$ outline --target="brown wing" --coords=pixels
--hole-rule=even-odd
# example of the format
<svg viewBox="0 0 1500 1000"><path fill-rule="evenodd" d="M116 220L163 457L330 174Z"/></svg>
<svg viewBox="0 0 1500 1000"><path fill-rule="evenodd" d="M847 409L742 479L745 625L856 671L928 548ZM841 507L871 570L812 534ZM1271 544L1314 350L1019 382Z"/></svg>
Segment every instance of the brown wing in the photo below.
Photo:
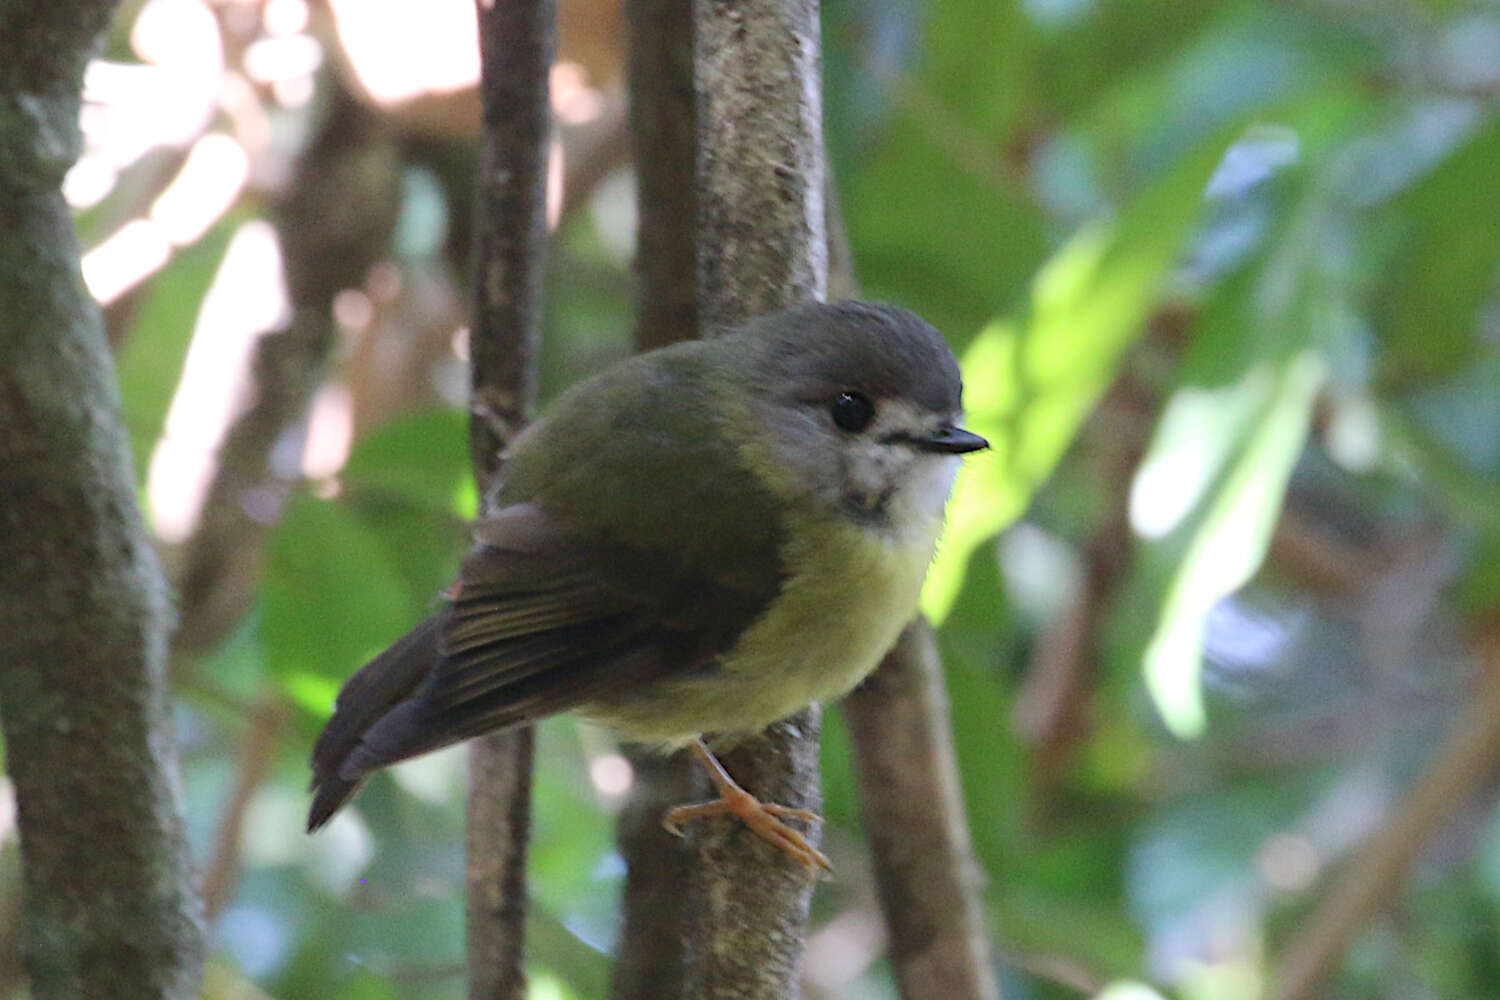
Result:
<svg viewBox="0 0 1500 1000"><path fill-rule="evenodd" d="M325 823L369 771L479 734L535 720L643 684L670 672L699 669L709 664L760 611L771 595L737 593L709 581L685 577L680 567L652 566L649 556L591 541L587 546L567 536L533 503L509 507L476 528L477 544L465 559L452 603L354 675L341 691L334 715L313 753L315 799L309 825Z"/></svg>

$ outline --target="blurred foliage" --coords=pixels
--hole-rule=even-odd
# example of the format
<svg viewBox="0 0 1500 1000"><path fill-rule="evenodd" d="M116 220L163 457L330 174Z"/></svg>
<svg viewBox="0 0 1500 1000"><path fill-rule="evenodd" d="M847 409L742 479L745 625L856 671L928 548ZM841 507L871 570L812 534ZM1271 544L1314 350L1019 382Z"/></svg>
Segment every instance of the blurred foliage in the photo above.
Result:
<svg viewBox="0 0 1500 1000"><path fill-rule="evenodd" d="M996 445L967 464L924 605L941 624L956 742L990 927L1007 997L1221 1000L1256 997L1339 861L1383 823L1468 699L1478 631L1500 599L1500 6L1487 2L1283 3L1093 0L826 0L824 35L829 138L856 266L866 294L910 307L944 328L962 357L972 424ZM395 109L405 131L402 220L383 268L340 304L326 379L354 399L348 458L310 467L319 409L294 423L270 457L277 487L245 508L272 525L246 615L216 648L178 665L179 717L190 834L205 868L233 843L234 888L215 924L209 996L440 998L463 994L461 753L445 752L381 774L323 834L303 836L307 750L342 678L430 609L455 568L476 501L468 481L461 348L467 257L446 235L466 232L465 134L422 134L422 114ZM263 144L233 205L108 311L143 496L161 504L148 479L188 350L215 332L193 329L241 227L281 200L292 160L350 70L324 17L287 29L287 3L215 7L232 71L261 43L308 37L326 49L293 83L255 82ZM531 884L533 997L603 997L622 877L610 820L621 799L598 769L613 751L606 736L562 718L541 726ZM1358 939L1327 997L1403 998L1500 996L1500 822L1492 779L1426 849L1409 887ZM546 394L628 351L632 184L619 161L601 183L566 204L550 264ZM828 844L841 876L818 891L815 933L841 943L837 962L810 967L809 996L891 997L893 988L875 942L839 930L875 916L842 727L832 713L824 745ZM252 706L269 697L293 704L237 832L219 830L254 742ZM89 246L148 209L161 159L144 159L80 220ZM109 52L129 61L131 29L166 4L128 4ZM205 127L247 130L243 109L212 115ZM0 898L14 898L15 866L1 865Z"/></svg>

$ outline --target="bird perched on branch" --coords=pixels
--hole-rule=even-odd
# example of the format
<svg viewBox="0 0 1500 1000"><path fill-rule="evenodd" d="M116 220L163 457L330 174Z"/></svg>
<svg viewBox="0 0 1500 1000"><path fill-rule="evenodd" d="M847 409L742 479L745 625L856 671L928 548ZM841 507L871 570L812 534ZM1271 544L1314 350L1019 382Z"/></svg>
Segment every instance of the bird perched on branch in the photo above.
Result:
<svg viewBox="0 0 1500 1000"><path fill-rule="evenodd" d="M960 455L987 447L985 439L963 429L959 367L939 332L911 313L889 306L851 302L808 304L753 321L735 333L640 354L573 388L507 448L500 482L444 607L352 676L314 750L310 830L325 824L372 770L469 738L569 710L629 739L670 748L690 746L708 769L721 798L669 811L667 826L729 812L808 867L827 867L826 859L781 819L813 815L757 800L734 783L704 744L750 735L814 702L843 695L874 668L912 617L935 548Z"/></svg>

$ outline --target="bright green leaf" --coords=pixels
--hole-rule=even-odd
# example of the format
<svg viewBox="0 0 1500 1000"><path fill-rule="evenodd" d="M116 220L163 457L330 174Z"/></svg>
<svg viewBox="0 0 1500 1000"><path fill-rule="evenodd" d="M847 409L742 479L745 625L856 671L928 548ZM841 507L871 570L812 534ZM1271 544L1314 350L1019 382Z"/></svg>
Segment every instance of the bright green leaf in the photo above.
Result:
<svg viewBox="0 0 1500 1000"><path fill-rule="evenodd" d="M285 673L282 678L282 687L291 700L315 716L328 716L332 713L341 682L332 678L301 671Z"/></svg>
<svg viewBox="0 0 1500 1000"><path fill-rule="evenodd" d="M1242 586L1260 565L1278 515L1286 483L1305 439L1313 402L1327 372L1322 354L1306 351L1296 356L1273 378L1258 368L1247 373L1242 387L1265 398L1257 418L1243 437L1243 448L1231 470L1209 500L1185 557L1178 566L1163 603L1159 625L1144 654L1144 673L1147 685L1169 729L1183 737L1198 735L1205 720L1200 684L1202 634L1209 611L1217 601ZM1174 438L1159 437L1161 451L1170 453L1177 447Z"/></svg>
<svg viewBox="0 0 1500 1000"><path fill-rule="evenodd" d="M1156 302L1158 287L1200 215L1203 188L1225 145L1217 141L1196 152L1135 200L1118 223L1099 221L1081 230L1050 260L1033 284L1030 315L1023 320L999 320L986 327L963 354L968 426L990 439L993 451L970 459L958 478L941 549L924 591L923 610L937 623L947 616L962 583L963 570L975 549L1020 514L1034 490L1062 454L1085 415L1114 374L1120 359Z"/></svg>
<svg viewBox="0 0 1500 1000"><path fill-rule="evenodd" d="M1144 539L1132 588L1136 635L1125 644L1126 659L1141 662L1148 691L1169 730L1183 738L1199 735L1206 720L1200 684L1204 627L1212 605L1244 584L1261 564L1292 468L1303 446L1317 393L1327 375L1329 348L1350 335L1349 300L1353 287L1344 217L1314 171L1304 196L1292 206L1265 260L1258 268L1220 287L1215 304L1200 317L1197 334L1179 373L1180 387L1169 401L1130 495L1132 525Z"/></svg>

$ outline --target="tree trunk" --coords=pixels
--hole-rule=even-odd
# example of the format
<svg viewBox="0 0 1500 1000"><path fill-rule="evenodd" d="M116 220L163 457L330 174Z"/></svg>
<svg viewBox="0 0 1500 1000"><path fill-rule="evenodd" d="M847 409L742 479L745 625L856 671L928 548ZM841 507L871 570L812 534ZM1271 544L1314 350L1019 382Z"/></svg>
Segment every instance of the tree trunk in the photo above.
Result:
<svg viewBox="0 0 1500 1000"><path fill-rule="evenodd" d="M129 448L99 312L81 283L76 236L58 185L78 151L77 119L83 66L113 11L111 2L38 3L15 0L0 5L0 323L0 617L0 721L17 798L24 870L26 962L38 1000L198 997L203 947L176 796L175 753L163 689L170 618L163 579L135 502Z"/></svg>
<svg viewBox="0 0 1500 1000"><path fill-rule="evenodd" d="M826 294L827 266L818 7L815 0L694 0L694 71L698 119L698 308L706 332L727 327ZM698 823L693 830L697 851L687 903L685 995L703 1000L791 1000L798 997L813 877L737 823ZM746 789L765 800L800 808L817 809L820 714L816 706L776 725L724 757L724 765Z"/></svg>

